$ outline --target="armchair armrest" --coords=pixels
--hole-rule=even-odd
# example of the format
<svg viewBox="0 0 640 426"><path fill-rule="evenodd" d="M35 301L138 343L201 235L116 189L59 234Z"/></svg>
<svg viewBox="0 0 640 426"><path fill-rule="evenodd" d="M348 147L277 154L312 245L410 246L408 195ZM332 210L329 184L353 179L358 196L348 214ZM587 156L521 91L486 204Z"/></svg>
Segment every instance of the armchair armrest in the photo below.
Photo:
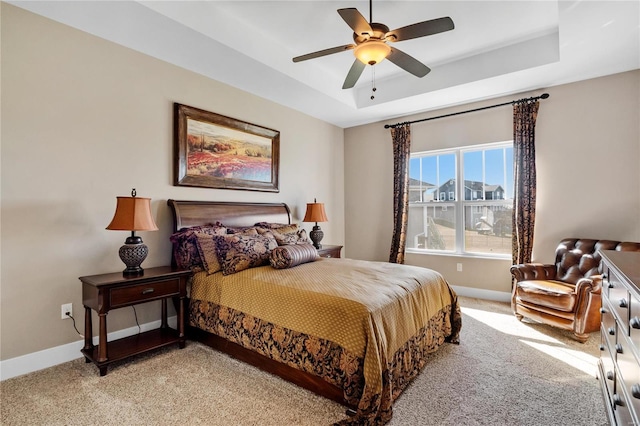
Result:
<svg viewBox="0 0 640 426"><path fill-rule="evenodd" d="M594 275L587 278L583 278L579 280L576 284L575 291L579 299L583 297L588 293L600 294L602 287L602 275Z"/></svg>
<svg viewBox="0 0 640 426"><path fill-rule="evenodd" d="M556 265L552 264L528 263L526 264L520 264L512 265L510 269L511 274L517 282L528 280L553 280L556 276Z"/></svg>
<svg viewBox="0 0 640 426"><path fill-rule="evenodd" d="M601 306L601 299L602 279L602 275L596 275L578 280L575 287L576 297L574 332L578 336L598 329L600 321L600 316L598 311Z"/></svg>

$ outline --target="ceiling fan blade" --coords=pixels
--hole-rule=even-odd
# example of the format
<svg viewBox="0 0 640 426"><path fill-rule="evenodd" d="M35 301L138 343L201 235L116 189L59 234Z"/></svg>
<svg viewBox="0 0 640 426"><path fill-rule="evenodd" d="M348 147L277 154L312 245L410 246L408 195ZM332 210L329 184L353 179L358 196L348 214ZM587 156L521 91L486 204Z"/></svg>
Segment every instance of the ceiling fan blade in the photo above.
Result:
<svg viewBox="0 0 640 426"><path fill-rule="evenodd" d="M353 87L356 83L361 75L366 65L357 59L356 59L353 64L348 73L344 82L342 89L349 89Z"/></svg>
<svg viewBox="0 0 640 426"><path fill-rule="evenodd" d="M417 23L396 29L388 32L385 36L388 41L394 42L412 39L436 34L454 29L454 24L450 16Z"/></svg>
<svg viewBox="0 0 640 426"><path fill-rule="evenodd" d="M366 34L373 35L373 30L368 22L357 9L353 8L345 8L343 9L339 9L338 12L345 22L352 28L355 33L359 35Z"/></svg>
<svg viewBox="0 0 640 426"><path fill-rule="evenodd" d="M293 62L299 62L328 55L341 52L343 51L350 50L356 47L353 43L348 45L339 46L307 54L296 57L293 58Z"/></svg>
<svg viewBox="0 0 640 426"><path fill-rule="evenodd" d="M431 71L430 68L420 62L411 56L399 50L392 46L391 52L387 57L387 59L396 65L410 73L418 77L423 77Z"/></svg>

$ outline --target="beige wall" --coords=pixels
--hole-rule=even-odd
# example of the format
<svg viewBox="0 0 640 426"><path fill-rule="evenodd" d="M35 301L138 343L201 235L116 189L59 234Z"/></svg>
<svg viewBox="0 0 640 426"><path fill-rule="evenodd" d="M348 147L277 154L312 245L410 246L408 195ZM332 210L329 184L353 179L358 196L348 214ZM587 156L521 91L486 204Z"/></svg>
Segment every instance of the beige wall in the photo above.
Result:
<svg viewBox="0 0 640 426"><path fill-rule="evenodd" d="M70 320L60 320L60 305L72 301L78 328L83 326L83 314L79 276L123 270L117 251L128 234L104 229L114 213L116 195L128 196L133 186L140 196L152 198L152 209L160 231L139 233L151 250L143 268L170 263L169 233L172 226L167 198L235 201L286 202L292 209L294 221L300 222L306 206L315 197L325 203L330 223L324 224L325 242L338 244L344 241L344 195L343 130L334 126L212 80L3 3L1 7L2 98L1 161L1 351L2 360L79 340ZM183 103L281 131L280 193L178 187L172 186L173 125L172 108L174 102ZM131 307L109 313L109 332L136 325ZM138 307L138 320L143 323L159 319L159 304L150 304Z"/></svg>
<svg viewBox="0 0 640 426"><path fill-rule="evenodd" d="M552 96L541 102L536 131L537 169L538 174L537 213L533 261L552 262L556 244L563 237L572 237L640 241L640 70L620 74L487 101L393 120L388 123L425 118L495 104L548 92ZM383 122L346 129L345 134L345 211L347 257L387 261L393 224L392 193L393 157L389 130L384 128ZM512 110L509 106L415 124L412 128L412 152L508 140L512 139ZM509 260L482 259L416 254L407 254L406 263L428 267L441 271L451 284L470 288L510 292ZM457 262L463 263L463 272L456 272Z"/></svg>

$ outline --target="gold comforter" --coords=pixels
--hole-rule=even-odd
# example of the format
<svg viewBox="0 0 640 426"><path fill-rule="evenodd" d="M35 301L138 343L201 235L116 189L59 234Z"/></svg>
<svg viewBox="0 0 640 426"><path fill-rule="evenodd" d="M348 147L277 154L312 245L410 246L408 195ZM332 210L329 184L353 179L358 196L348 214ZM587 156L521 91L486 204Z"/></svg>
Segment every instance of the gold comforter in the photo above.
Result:
<svg viewBox="0 0 640 426"><path fill-rule="evenodd" d="M191 291L190 323L278 361L319 376L344 390L345 401L358 407L356 416L344 422L357 424L385 424L391 417L392 403L424 365L426 356L447 341L457 342L461 324L460 313L456 295L439 273L423 268L389 263L322 258L317 261L278 271L270 266L254 268L230 275L198 273L194 276Z"/></svg>

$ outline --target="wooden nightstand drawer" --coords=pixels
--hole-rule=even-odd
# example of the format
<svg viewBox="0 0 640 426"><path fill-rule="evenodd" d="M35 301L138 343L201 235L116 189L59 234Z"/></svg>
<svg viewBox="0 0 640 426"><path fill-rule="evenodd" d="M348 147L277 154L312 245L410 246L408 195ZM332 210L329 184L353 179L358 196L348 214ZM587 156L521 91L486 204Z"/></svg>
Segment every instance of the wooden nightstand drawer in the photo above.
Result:
<svg viewBox="0 0 640 426"><path fill-rule="evenodd" d="M341 250L343 246L335 245L323 245L318 251L319 256L325 258L340 258L341 256Z"/></svg>
<svg viewBox="0 0 640 426"><path fill-rule="evenodd" d="M174 295L179 295L180 289L180 279L170 279L170 280L116 288L110 290L110 305L113 308L149 301Z"/></svg>

